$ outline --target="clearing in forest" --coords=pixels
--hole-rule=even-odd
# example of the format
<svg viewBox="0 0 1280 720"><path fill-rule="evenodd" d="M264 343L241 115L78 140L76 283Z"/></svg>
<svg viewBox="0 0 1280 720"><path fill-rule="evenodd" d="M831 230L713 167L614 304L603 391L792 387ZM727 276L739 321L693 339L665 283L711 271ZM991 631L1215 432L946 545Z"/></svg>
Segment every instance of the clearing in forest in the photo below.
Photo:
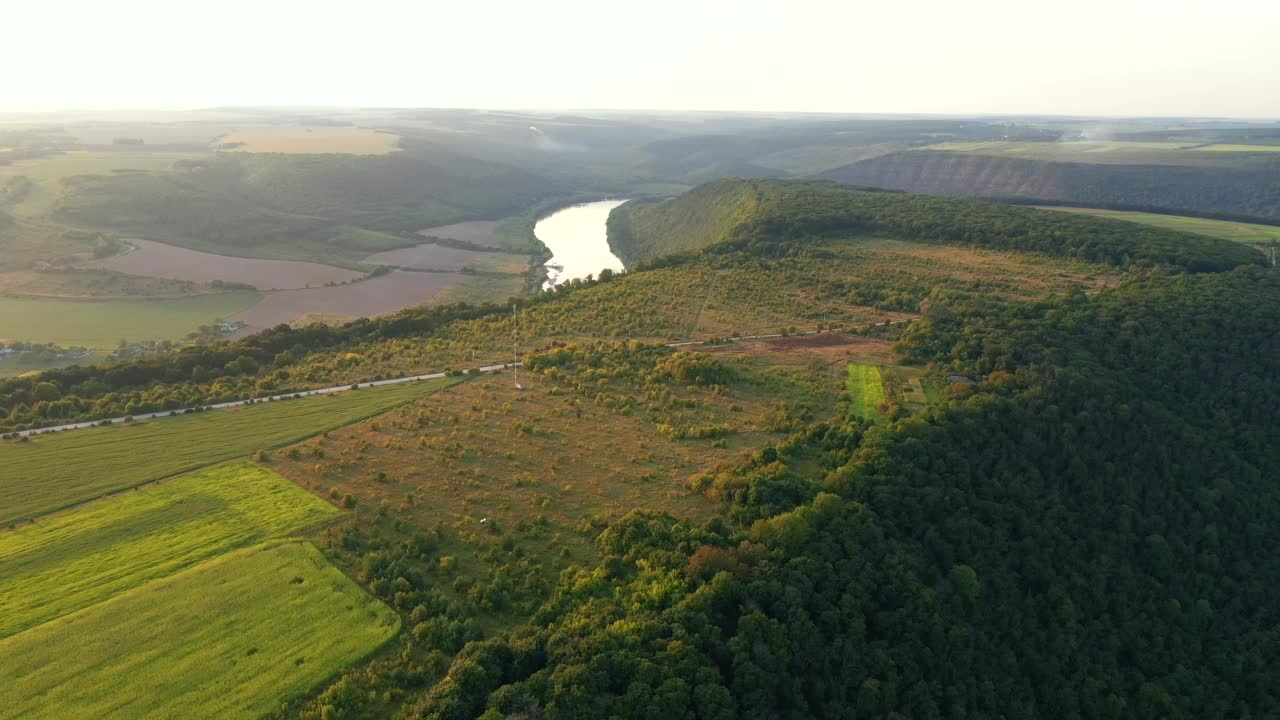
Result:
<svg viewBox="0 0 1280 720"><path fill-rule="evenodd" d="M0 522L7 523L39 516L114 492L267 448L274 448L381 413L401 404L459 382L455 377L370 388L328 396L317 396L152 420L128 427L95 428L35 436L27 442L0 442L0 468L4 468L4 482L0 484Z"/></svg>
<svg viewBox="0 0 1280 720"><path fill-rule="evenodd" d="M0 717L32 720L77 717L178 717L257 718L279 709L282 703L306 693L343 668L367 656L399 631L399 617L335 568L309 543L292 540L245 549L137 588L89 608L0 641L0 683L6 690Z"/></svg>
<svg viewBox="0 0 1280 720"><path fill-rule="evenodd" d="M877 422L882 421L884 416L877 407L886 400L879 367L873 365L857 363L849 363L846 388L850 395L850 413L854 416Z"/></svg>

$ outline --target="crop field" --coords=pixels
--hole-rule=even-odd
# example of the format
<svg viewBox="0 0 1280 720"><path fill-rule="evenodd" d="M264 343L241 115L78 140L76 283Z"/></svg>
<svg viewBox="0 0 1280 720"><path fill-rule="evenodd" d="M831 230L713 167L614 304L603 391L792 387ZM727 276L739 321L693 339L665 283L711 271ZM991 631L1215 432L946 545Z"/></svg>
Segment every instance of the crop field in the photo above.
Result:
<svg viewBox="0 0 1280 720"><path fill-rule="evenodd" d="M10 165L0 167L0 184L10 177L25 176L33 182L33 188L25 198L10 209L13 214L23 217L36 217L48 214L61 192L60 179L71 176L92 174L105 175L128 172L156 172L169 170L176 161L201 156L193 153L148 152L92 152L72 151L56 155L14 162Z"/></svg>
<svg viewBox="0 0 1280 720"><path fill-rule="evenodd" d="M1269 153L1280 152L1280 145L1262 145L1240 144L1213 144L1195 148L1199 151L1214 152L1234 152L1257 153Z"/></svg>
<svg viewBox="0 0 1280 720"><path fill-rule="evenodd" d="M884 416L877 407L886 400L880 369L876 366L867 364L849 363L846 388L850 395L850 413L854 416L873 421L882 421Z"/></svg>
<svg viewBox="0 0 1280 720"><path fill-rule="evenodd" d="M1086 214L1138 223L1166 229L1184 231L1249 244L1262 244L1280 242L1280 226L1266 225L1153 213L1072 207L1045 206L1040 209Z"/></svg>
<svg viewBox="0 0 1280 720"><path fill-rule="evenodd" d="M1162 164L1204 166L1229 165L1233 162L1229 152L1214 151L1212 146L1188 142L1098 141L1043 142L982 141L978 142L948 142L924 146L921 150L950 152L1030 159L1034 160L1107 164ZM1224 146L1255 149L1261 152L1276 149L1271 146Z"/></svg>
<svg viewBox="0 0 1280 720"><path fill-rule="evenodd" d="M108 300L61 300L37 298L0 298L0 337L17 340L101 349L115 348L121 339L131 341L181 339L201 325L217 319L226 319L257 304L262 296L255 292L241 291L170 299Z"/></svg>
<svg viewBox="0 0 1280 720"><path fill-rule="evenodd" d="M146 277L96 269L61 269L34 270L0 273L0 295L52 299L93 299L104 300L167 297L172 298L200 294L208 290L187 282L156 277Z"/></svg>
<svg viewBox="0 0 1280 720"><path fill-rule="evenodd" d="M346 127L296 127L264 128L234 132L218 139L217 144L220 149L234 151L260 153L380 155L398 151L398 135L366 128Z"/></svg>
<svg viewBox="0 0 1280 720"><path fill-rule="evenodd" d="M303 316L324 315L347 319L370 317L429 302L443 291L463 281L467 276L455 273L394 271L385 275L354 283L329 287L273 292L260 302L229 317L247 323L250 332L294 321Z"/></svg>
<svg viewBox="0 0 1280 720"><path fill-rule="evenodd" d="M523 257L525 261L517 263L518 271L527 268L528 257L505 253L484 252L446 246L433 243L424 243L413 247L387 251L371 255L364 259L364 263L430 270L455 271L467 267L474 269L490 269L486 267L481 267L480 263L488 258L495 257L509 261Z"/></svg>
<svg viewBox="0 0 1280 720"><path fill-rule="evenodd" d="M245 549L124 593L102 603L0 641L0 682L6 689L0 717L31 719L84 717L183 717L258 718L280 707L281 702L302 695L344 667L370 654L399 631L399 617L337 570L308 542L283 542Z"/></svg>
<svg viewBox="0 0 1280 720"><path fill-rule="evenodd" d="M213 254L141 239L129 239L128 243L136 249L108 259L89 262L85 265L137 276L172 279L197 283L207 283L217 280L251 284L260 290L294 289L348 282L361 278L364 274L358 271L305 261L255 259Z"/></svg>
<svg viewBox="0 0 1280 720"><path fill-rule="evenodd" d="M501 243L499 232L502 221L467 221L448 225L426 228L419 231L418 235L429 238L436 238L459 241L477 245L492 247L499 247Z"/></svg>
<svg viewBox="0 0 1280 720"><path fill-rule="evenodd" d="M5 637L106 600L121 593L238 548L293 533L340 514L337 509L271 471L246 461L211 468L113 497L0 535L0 637Z"/></svg>
<svg viewBox="0 0 1280 720"><path fill-rule="evenodd" d="M331 396L319 396L153 420L128 427L95 428L37 436L26 442L0 442L0 468L4 468L4 482L0 484L0 524L39 516L114 492L267 448L273 448L366 418L459 382L449 377L436 380L363 389Z"/></svg>

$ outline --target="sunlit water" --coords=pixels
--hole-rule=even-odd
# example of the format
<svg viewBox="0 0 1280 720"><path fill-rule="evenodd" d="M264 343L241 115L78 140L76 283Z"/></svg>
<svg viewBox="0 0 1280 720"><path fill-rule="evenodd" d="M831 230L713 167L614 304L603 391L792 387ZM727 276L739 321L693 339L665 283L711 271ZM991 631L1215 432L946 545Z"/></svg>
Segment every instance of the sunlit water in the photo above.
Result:
<svg viewBox="0 0 1280 720"><path fill-rule="evenodd" d="M535 236L550 249L553 257L546 263L548 278L544 287L549 288L569 280L598 274L603 268L621 272L623 264L611 251L607 242L606 224L610 211L627 201L619 199L587 203L562 209L539 220L534 227Z"/></svg>

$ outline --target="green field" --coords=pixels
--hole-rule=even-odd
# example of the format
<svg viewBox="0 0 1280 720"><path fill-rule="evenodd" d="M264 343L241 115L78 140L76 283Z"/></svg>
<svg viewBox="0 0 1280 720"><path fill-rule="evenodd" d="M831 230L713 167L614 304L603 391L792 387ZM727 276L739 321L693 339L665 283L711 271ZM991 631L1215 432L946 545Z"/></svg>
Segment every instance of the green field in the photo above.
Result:
<svg viewBox="0 0 1280 720"><path fill-rule="evenodd" d="M363 591L334 567L308 542L286 542L242 550L165 579L155 581L87 609L0 641L0 683L6 700L0 705L0 718L39 719L129 717L256 718L279 708L282 702L305 693L346 666L368 655L398 632L399 616Z"/></svg>
<svg viewBox="0 0 1280 720"><path fill-rule="evenodd" d="M61 182L63 178L79 175L109 175L132 171L160 172L169 170L177 160L202 157L198 154L165 152L81 152L77 151L17 162L7 166L0 166L0 184L9 177L24 176L32 181L33 189L23 200L11 208L14 214L25 217L41 216L49 212L62 191Z"/></svg>
<svg viewBox="0 0 1280 720"><path fill-rule="evenodd" d="M18 298L0 298L0 338L14 340L103 349L116 348L122 338L129 341L181 339L200 325L227 318L256 304L263 296L255 292L232 292L171 299L137 300L73 301Z"/></svg>
<svg viewBox="0 0 1280 720"><path fill-rule="evenodd" d="M1280 226L1276 226L1164 214L1074 207L1042 206L1041 209L1092 215L1137 223L1167 229L1184 231L1249 244L1262 244L1280 242Z"/></svg>
<svg viewBox="0 0 1280 720"><path fill-rule="evenodd" d="M209 469L112 498L0 535L0 638L103 601L118 594L238 548L292 533L340 514L337 509L274 472L244 461Z"/></svg>
<svg viewBox="0 0 1280 720"><path fill-rule="evenodd" d="M456 383L458 379L445 379L364 389L332 396L321 396L152 420L130 427L94 428L34 437L28 443L0 442L0 464L5 480L0 485L0 524L35 517L116 491L247 454L256 450L285 445L321 432L361 420Z"/></svg>
<svg viewBox="0 0 1280 720"><path fill-rule="evenodd" d="M879 368L873 365L852 362L848 366L848 375L846 381L846 388L850 395L850 413L854 416L877 422L883 420L883 415L876 407L887 399L885 394Z"/></svg>

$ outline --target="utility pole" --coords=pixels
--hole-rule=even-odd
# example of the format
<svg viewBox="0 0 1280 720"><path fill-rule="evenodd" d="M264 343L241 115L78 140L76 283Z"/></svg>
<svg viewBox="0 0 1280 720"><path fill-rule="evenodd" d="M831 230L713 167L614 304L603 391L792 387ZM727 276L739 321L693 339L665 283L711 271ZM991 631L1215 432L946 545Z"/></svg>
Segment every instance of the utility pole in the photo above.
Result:
<svg viewBox="0 0 1280 720"><path fill-rule="evenodd" d="M522 390L523 388L520 384L518 378L518 370L519 366L518 353L518 330L519 330L517 309L515 303L512 304L513 324L513 361L514 385L517 390Z"/></svg>

